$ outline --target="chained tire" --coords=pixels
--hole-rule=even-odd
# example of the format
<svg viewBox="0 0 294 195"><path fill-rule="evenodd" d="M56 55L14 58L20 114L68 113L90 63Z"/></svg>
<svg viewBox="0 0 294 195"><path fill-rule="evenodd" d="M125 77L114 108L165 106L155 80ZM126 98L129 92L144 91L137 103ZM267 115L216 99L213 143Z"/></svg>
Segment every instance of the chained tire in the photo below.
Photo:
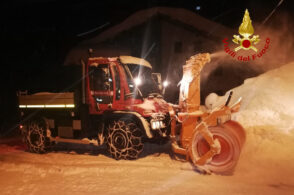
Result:
<svg viewBox="0 0 294 195"><path fill-rule="evenodd" d="M112 157L116 159L116 160L123 159L129 159L127 160L137 159L143 149L142 137L143 135L142 131L138 126L137 124L130 120L116 120L118 121L113 121L108 125L107 132L107 146L108 150Z"/></svg>
<svg viewBox="0 0 294 195"><path fill-rule="evenodd" d="M45 119L41 118L37 118L39 119L34 119L27 122L26 127L26 131L24 136L24 140L27 146L29 151L33 153L45 153L49 150L51 145L50 140L46 135L48 127L48 124Z"/></svg>
<svg viewBox="0 0 294 195"><path fill-rule="evenodd" d="M229 175L233 173L234 169L237 164L241 151L242 144L234 131L236 131L232 128L228 128L225 124L221 126L209 127L209 131L212 133L214 139L218 139L219 143L220 143L221 149L220 153L212 157L211 161L204 166L216 174ZM204 155L208 152L210 148L207 142L200 133L196 132L193 136L192 141L192 159L196 159Z"/></svg>

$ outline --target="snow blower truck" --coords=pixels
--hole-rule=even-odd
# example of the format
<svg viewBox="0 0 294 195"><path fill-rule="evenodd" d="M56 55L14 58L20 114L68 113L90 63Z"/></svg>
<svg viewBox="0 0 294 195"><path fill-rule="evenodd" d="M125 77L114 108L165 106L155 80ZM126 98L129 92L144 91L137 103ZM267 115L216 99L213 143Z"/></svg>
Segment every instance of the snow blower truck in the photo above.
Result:
<svg viewBox="0 0 294 195"><path fill-rule="evenodd" d="M181 82L180 105L168 104L161 95L162 87L160 73L152 73L152 66L146 60L129 56L111 57L89 57L86 63L82 61L81 85L73 92L65 92L57 93L41 92L33 94L19 93L19 107L22 118L21 129L24 141L30 152L45 153L56 143L61 142L83 144L90 144L98 146L106 144L108 151L114 159L137 159L142 151L144 142L171 139L173 152L184 155L191 161L195 167L206 172L224 173L233 169L237 162L245 137L244 129L236 122L230 120L231 113L238 110L240 101L229 107L230 95L225 106L212 111L206 110L200 105L199 86L199 74L203 65L209 61L209 54L200 54L192 58L184 68L184 74Z"/></svg>

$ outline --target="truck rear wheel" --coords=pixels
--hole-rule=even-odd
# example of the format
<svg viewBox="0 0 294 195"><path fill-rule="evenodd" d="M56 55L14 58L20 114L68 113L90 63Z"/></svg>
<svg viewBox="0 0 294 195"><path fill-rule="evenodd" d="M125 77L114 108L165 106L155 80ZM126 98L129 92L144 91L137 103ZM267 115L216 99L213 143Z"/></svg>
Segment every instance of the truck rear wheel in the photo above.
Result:
<svg viewBox="0 0 294 195"><path fill-rule="evenodd" d="M48 125L44 118L40 118L38 119L34 119L30 121L26 124L26 131L24 139L27 146L30 152L37 153L44 153L48 151L50 145L50 141L49 138L46 137L46 132L48 128Z"/></svg>
<svg viewBox="0 0 294 195"><path fill-rule="evenodd" d="M107 143L108 149L110 153L114 158L118 160L121 159L137 159L140 153L142 152L143 148L142 138L143 134L141 130L133 121L129 120L118 120L116 121L112 121L109 125L107 131L108 129L107 136Z"/></svg>

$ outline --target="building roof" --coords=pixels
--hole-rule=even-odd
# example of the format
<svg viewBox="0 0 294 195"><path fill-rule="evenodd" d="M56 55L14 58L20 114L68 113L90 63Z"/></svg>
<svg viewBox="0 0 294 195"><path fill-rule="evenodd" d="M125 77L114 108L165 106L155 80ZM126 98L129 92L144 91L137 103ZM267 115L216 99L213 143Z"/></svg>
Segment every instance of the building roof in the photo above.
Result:
<svg viewBox="0 0 294 195"><path fill-rule="evenodd" d="M89 44L89 43L93 44L101 42L114 37L118 34L124 31L128 30L145 22L152 17L160 14L169 17L170 19L178 21L190 26L200 31L206 32L210 35L217 37L224 37L225 35L232 34L233 30L222 25L214 22L203 17L191 11L181 8L157 7L148 9L142 10L136 12L127 18L122 22L109 28L93 38L82 42L82 44Z"/></svg>
<svg viewBox="0 0 294 195"><path fill-rule="evenodd" d="M71 49L65 59L64 64L75 64L80 61L81 56L87 56L87 48L94 46L99 43L113 38L123 32L131 29L146 22L151 18L158 15L162 15L167 17L170 19L184 24L214 37L218 37L222 38L233 34L233 30L222 25L209 20L191 11L181 8L157 7L152 8L138 11L128 17L122 22L118 24L113 26L102 32L93 38L85 40L78 44L75 48ZM116 51L110 52L108 48L103 49L103 53L110 53L115 56L125 55L130 53L117 53ZM104 56L107 57L114 57L112 56Z"/></svg>

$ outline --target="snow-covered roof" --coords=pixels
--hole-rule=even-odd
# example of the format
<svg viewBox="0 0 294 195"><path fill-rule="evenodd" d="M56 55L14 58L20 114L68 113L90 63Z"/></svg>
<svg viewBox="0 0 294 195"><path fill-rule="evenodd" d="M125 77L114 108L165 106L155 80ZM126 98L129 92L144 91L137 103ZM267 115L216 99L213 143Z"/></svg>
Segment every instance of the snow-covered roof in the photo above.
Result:
<svg viewBox="0 0 294 195"><path fill-rule="evenodd" d="M122 63L127 64L139 64L147 67L152 69L152 68L151 64L147 61L141 58L138 58L130 56L121 56L119 57Z"/></svg>

